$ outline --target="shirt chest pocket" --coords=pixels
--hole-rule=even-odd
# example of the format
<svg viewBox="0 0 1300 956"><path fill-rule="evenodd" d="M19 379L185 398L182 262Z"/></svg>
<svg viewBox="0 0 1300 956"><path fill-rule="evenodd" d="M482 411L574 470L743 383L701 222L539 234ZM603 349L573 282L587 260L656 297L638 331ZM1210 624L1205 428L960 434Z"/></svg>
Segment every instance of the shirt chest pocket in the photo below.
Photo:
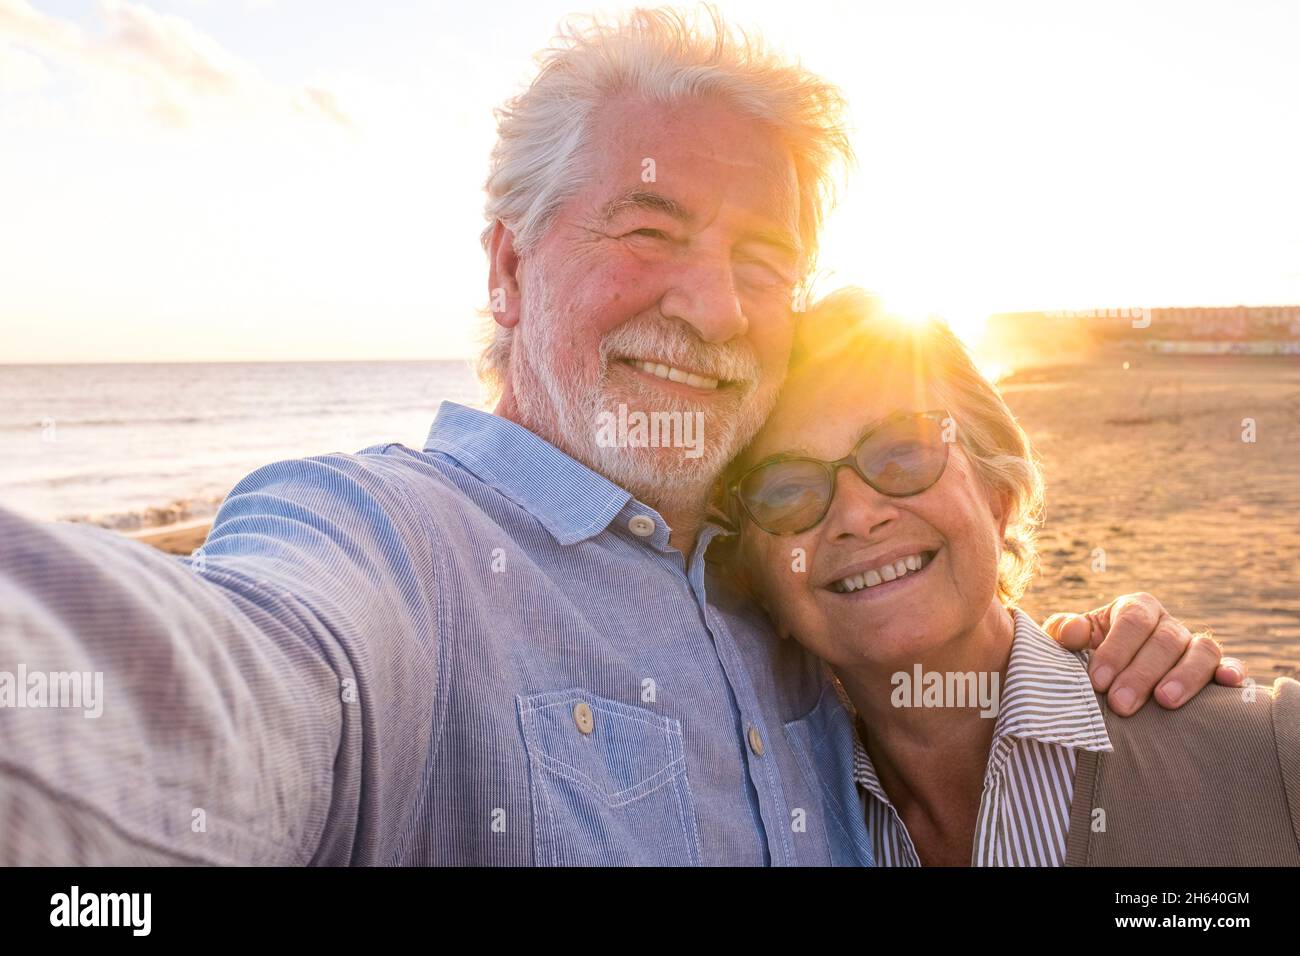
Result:
<svg viewBox="0 0 1300 956"><path fill-rule="evenodd" d="M700 865L699 835L688 781L680 723L643 708L605 699L579 688L517 697L521 726L528 757L536 862L540 865Z"/></svg>

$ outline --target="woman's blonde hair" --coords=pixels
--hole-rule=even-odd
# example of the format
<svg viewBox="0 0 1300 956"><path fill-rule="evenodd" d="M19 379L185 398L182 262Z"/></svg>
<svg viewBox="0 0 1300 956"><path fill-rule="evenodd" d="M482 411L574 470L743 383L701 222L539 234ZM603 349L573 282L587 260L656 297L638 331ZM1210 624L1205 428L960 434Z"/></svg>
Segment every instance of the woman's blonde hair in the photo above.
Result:
<svg viewBox="0 0 1300 956"><path fill-rule="evenodd" d="M634 9L608 19L597 16L572 17L564 23L553 45L537 56L538 72L528 87L497 110L497 140L491 155L482 243L486 250L495 222L499 220L514 233L515 248L523 255L536 244L561 206L581 188L590 172L585 152L600 145L589 141L594 113L613 96L632 94L669 104L693 97L719 97L739 112L770 128L791 152L798 182L801 238L809 272L814 265L821 223L836 194L836 175L853 164L842 94L836 86L769 50L759 38L728 27L715 7L701 4L696 16L672 8ZM495 326L479 361L479 376L491 387L499 387L508 363L511 331Z"/></svg>
<svg viewBox="0 0 1300 956"><path fill-rule="evenodd" d="M917 324L888 316L875 297L857 287L844 287L821 298L801 317L791 358L788 382L821 378L832 369L873 376L880 370L893 370L911 378L918 388L930 385L955 423L955 436L983 484L1003 502L1006 525L998 574L998 600L1009 606L1019 602L1037 570L1036 534L1042 520L1044 485L1041 468L1027 435L997 391L978 369L964 345L945 323L933 319ZM743 451L724 479L724 488L749 459Z"/></svg>

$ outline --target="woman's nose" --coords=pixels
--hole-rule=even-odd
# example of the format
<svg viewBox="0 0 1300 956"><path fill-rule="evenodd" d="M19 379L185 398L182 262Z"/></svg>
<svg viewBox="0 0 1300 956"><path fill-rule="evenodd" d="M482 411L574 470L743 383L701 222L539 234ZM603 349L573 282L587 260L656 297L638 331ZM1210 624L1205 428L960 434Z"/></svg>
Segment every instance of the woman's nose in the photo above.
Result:
<svg viewBox="0 0 1300 956"><path fill-rule="evenodd" d="M888 523L896 518L898 513L894 499L873 489L847 465L837 468L834 498L825 520L827 524L826 534L832 538L857 537L866 539L880 532Z"/></svg>

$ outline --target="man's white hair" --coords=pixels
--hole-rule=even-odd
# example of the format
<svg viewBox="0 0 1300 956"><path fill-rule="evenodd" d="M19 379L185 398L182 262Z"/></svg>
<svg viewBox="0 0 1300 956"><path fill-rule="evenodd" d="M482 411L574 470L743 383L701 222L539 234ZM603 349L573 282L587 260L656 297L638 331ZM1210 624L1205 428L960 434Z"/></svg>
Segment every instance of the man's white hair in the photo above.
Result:
<svg viewBox="0 0 1300 956"><path fill-rule="evenodd" d="M795 164L800 204L800 236L805 252L805 271L814 268L820 225L835 199L836 170L854 161L844 122L844 100L837 87L767 49L759 39L728 27L714 6L700 5L708 20L673 8L635 9L610 19L586 15L565 20L553 45L538 54L538 73L527 89L496 110L498 137L491 156L485 213L488 223L481 236L485 250L497 219L512 231L517 252L524 256L545 232L559 208L583 186L589 165L583 161L593 114L610 96L633 94L672 104L688 97L719 97L773 130L791 152ZM494 392L502 388L513 334L493 323L479 363L479 375Z"/></svg>

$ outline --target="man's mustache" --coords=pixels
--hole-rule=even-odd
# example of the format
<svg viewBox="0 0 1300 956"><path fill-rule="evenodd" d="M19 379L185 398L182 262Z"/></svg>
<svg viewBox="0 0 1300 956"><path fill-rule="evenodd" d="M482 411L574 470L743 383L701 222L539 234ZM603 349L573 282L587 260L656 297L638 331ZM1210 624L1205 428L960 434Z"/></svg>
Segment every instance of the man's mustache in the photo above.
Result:
<svg viewBox="0 0 1300 956"><path fill-rule="evenodd" d="M666 328L660 325L635 325L623 324L604 336L600 348L603 367L608 368L615 360L634 359L662 363L726 382L757 382L761 373L761 364L751 347L741 344L714 346L702 342L693 334L680 329Z"/></svg>

